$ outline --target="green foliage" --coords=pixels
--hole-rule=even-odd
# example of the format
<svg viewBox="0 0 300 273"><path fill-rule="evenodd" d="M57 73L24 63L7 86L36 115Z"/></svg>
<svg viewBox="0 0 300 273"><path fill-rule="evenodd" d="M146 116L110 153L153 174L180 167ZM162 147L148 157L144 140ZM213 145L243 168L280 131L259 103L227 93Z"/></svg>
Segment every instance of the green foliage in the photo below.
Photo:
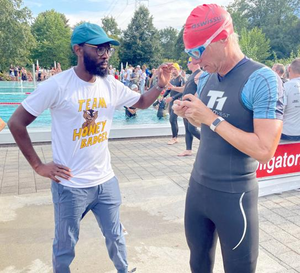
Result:
<svg viewBox="0 0 300 273"><path fill-rule="evenodd" d="M29 23L32 18L30 10L26 8L21 8L22 4L22 0L0 0L0 57L0 69L4 70L8 68L11 64L16 65L24 66L30 62L30 51L33 47L35 43L35 39L31 33Z"/></svg>
<svg viewBox="0 0 300 273"><path fill-rule="evenodd" d="M233 21L235 33L241 33L242 29L244 28L248 29L249 27L249 23L247 19L244 15L244 11L243 9L239 9L233 4L229 5L228 5L227 9L231 16ZM236 3L236 2L237 1L233 2Z"/></svg>
<svg viewBox="0 0 300 273"><path fill-rule="evenodd" d="M118 41L120 41L121 30L120 30L116 21L114 17L104 17L102 20L102 27L109 37ZM115 46L115 52L111 58L110 57L109 63L114 67L118 69L120 69L120 58L119 53L120 55L119 49L120 51L119 46Z"/></svg>
<svg viewBox="0 0 300 273"><path fill-rule="evenodd" d="M176 47L175 49L178 33L178 31L172 27L167 27L169 28L165 28L159 31L160 40L160 44L162 49L162 57L164 58L171 59L175 57L175 55Z"/></svg>
<svg viewBox="0 0 300 273"><path fill-rule="evenodd" d="M32 32L35 37L37 41L37 45L33 51L32 56L36 62L37 59L41 67L52 67L55 61L60 63L62 68L65 69L69 68L71 65L71 57L72 53L70 44L71 34L71 30L67 23L68 22L64 14L59 13L53 10L51 10L39 14L32 26Z"/></svg>
<svg viewBox="0 0 300 273"><path fill-rule="evenodd" d="M140 9L136 10L132 19L126 30L125 30L123 34L122 45L120 49L120 53L121 61L124 63L128 62L130 64L134 65L138 65L146 64L151 67L157 67L161 62L161 50L158 30L154 27L153 22L153 18L150 14L149 10L145 6L140 6Z"/></svg>
<svg viewBox="0 0 300 273"><path fill-rule="evenodd" d="M0 71L0 81L11 81L11 79L9 75L5 73L1 73Z"/></svg>
<svg viewBox="0 0 300 273"><path fill-rule="evenodd" d="M114 17L104 17L102 20L102 27L106 33L110 36L120 37L119 36L121 35L121 31L118 27L118 25Z"/></svg>
<svg viewBox="0 0 300 273"><path fill-rule="evenodd" d="M256 27L249 31L248 32L246 28L241 29L241 34L239 42L242 52L248 57L259 62L260 62L264 63L271 54L270 53L270 43L269 39L266 39L265 34L263 34L261 29L260 29Z"/></svg>
<svg viewBox="0 0 300 273"><path fill-rule="evenodd" d="M236 0L228 6L228 10L233 14L234 23L237 23L236 29L240 34L240 30L244 27L251 29L255 27L261 28L263 32L270 41L271 51L275 51L279 58L288 58L291 52L297 48L300 44L299 34L300 32L300 20L299 16L300 8L300 0L288 0L290 1L282 0Z"/></svg>
<svg viewBox="0 0 300 273"><path fill-rule="evenodd" d="M119 57L120 46L113 46L115 50L114 54L113 54L109 60L109 64L110 64L114 67L118 69L120 69L120 55ZM120 38L114 35L109 36L113 39L114 39L119 41L120 39Z"/></svg>
<svg viewBox="0 0 300 273"><path fill-rule="evenodd" d="M297 50L295 54L294 51L291 52L289 57L288 58L278 59L278 58L275 52L273 52L273 56L274 58L273 60L269 60L266 64L270 67L271 67L276 63L280 63L284 65L288 65L294 60L297 58L300 58L300 45Z"/></svg>
<svg viewBox="0 0 300 273"><path fill-rule="evenodd" d="M176 47L175 54L175 59L176 59L178 64L185 70L187 70L187 61L189 57L185 52L184 49L185 49L183 40L183 36L184 26L183 26L179 33L177 37L176 44L175 49Z"/></svg>

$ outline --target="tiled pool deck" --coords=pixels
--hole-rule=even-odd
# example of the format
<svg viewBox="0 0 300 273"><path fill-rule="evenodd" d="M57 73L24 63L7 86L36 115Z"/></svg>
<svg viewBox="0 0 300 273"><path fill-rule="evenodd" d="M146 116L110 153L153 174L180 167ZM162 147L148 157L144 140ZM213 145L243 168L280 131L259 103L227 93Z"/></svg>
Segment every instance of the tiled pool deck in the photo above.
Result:
<svg viewBox="0 0 300 273"><path fill-rule="evenodd" d="M121 211L123 223L128 231L127 242L129 260L131 267L137 267L137 273L166 273L189 272L188 261L188 249L185 242L183 224L184 200L190 174L195 157L176 157L178 153L184 150L184 138L180 136L180 143L172 146L166 145L168 138L164 137L155 138L137 138L113 140L109 143L114 171L119 179L123 198L123 203ZM53 236L53 214L52 210L49 180L34 173L17 147L12 145L1 145L0 153L0 273L18 273L22 272L37 273L46 273L51 272L51 243ZM285 273L300 272L300 192L296 190L259 198L260 228L260 254L257 273ZM82 224L81 238L77 248L77 255L72 265L72 272L95 273L93 272L110 273L115 272L112 265L107 256L104 242L98 242L100 235L94 219L87 215ZM46 162L51 161L52 155L50 143L34 145L40 157ZM218 253L214 272L221 273L222 269L220 254ZM193 146L198 147L198 140Z"/></svg>

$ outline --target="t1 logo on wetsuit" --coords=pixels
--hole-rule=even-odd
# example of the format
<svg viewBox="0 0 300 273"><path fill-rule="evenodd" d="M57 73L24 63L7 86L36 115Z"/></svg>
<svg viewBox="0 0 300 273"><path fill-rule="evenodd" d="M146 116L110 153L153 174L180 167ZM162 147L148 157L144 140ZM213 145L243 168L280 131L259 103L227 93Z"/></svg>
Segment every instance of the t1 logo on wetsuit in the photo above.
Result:
<svg viewBox="0 0 300 273"><path fill-rule="evenodd" d="M222 110L226 100L227 100L227 97L223 97L223 96L225 92L213 90L210 90L207 95L208 96L210 97L209 101L207 105L208 108L214 109L215 104L217 103L216 107L215 107L216 109L221 111Z"/></svg>

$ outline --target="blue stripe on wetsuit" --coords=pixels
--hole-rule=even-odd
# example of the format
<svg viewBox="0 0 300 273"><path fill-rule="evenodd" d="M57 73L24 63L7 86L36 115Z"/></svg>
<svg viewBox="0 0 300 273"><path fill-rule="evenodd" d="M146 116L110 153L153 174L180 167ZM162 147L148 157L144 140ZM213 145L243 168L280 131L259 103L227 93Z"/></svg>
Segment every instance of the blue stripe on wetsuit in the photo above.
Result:
<svg viewBox="0 0 300 273"><path fill-rule="evenodd" d="M243 103L245 107L253 112L253 119L282 119L283 111L282 95L283 91L282 84L280 79L270 68L264 67L259 69L252 73L244 87L242 91L241 98ZM201 92L208 79L210 74L206 72L201 74L199 79L197 91L198 97ZM223 80L220 76L218 80Z"/></svg>

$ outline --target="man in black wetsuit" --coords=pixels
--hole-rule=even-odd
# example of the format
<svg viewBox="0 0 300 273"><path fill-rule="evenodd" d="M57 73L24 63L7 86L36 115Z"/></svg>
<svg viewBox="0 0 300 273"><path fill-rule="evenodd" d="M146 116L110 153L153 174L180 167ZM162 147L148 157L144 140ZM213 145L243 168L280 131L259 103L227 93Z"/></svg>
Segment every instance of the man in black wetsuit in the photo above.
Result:
<svg viewBox="0 0 300 273"><path fill-rule="evenodd" d="M174 90L178 92L182 92L182 95L192 94L193 95L196 93L197 89L197 84L199 80L199 78L202 72L200 68L199 64L193 64L192 62L192 58L190 57L187 64L188 68L192 71L192 73L188 78L185 85L183 87L179 87L171 86L171 82L169 85L170 86L172 90ZM183 120L184 121L185 129L185 136L186 150L179 154L177 155L180 156L191 156L192 154L192 149L193 137L195 137L200 140L200 131L194 126L190 123L188 121L185 117Z"/></svg>
<svg viewBox="0 0 300 273"><path fill-rule="evenodd" d="M178 99L182 97L182 93L180 93L172 89L169 89L164 93L163 98L164 98L170 95L165 101L167 102L165 103L169 103L169 119L171 126L172 134L172 138L168 143L168 145L172 145L178 142L178 133L179 129L178 128L178 124L177 120L178 116L175 114L173 108L172 110L173 102L177 99ZM173 77L173 78L170 82L171 86L181 87L184 86L185 82L184 78L179 73L180 69L179 65L176 63L173 64L174 67L172 71Z"/></svg>
<svg viewBox="0 0 300 273"><path fill-rule="evenodd" d="M283 111L282 96L282 86L280 78L270 69L247 58L240 49L237 36L234 32L231 17L222 7L214 4L204 4L194 9L186 21L183 37L186 51L192 58L193 63L198 63L205 71L200 77L197 93L199 98L190 94L184 96L182 101L176 100L173 106L175 113L185 118L196 127L201 126L201 139L199 148L192 172L187 193L185 212L185 228L187 241L190 249L190 265L192 273L212 273L213 269L217 239L219 237L222 253L225 273L255 273L258 254L258 213L257 209L258 195L258 186L256 176L257 161L264 163L268 162L274 154L279 141L282 127L282 115Z"/></svg>
<svg viewBox="0 0 300 273"><path fill-rule="evenodd" d="M136 111L137 113L137 109L134 107L130 107L124 106L125 112L126 121L127 120L134 118L137 116ZM132 84L131 86L131 90L135 91L136 92L140 91L138 90L138 86L136 84Z"/></svg>

